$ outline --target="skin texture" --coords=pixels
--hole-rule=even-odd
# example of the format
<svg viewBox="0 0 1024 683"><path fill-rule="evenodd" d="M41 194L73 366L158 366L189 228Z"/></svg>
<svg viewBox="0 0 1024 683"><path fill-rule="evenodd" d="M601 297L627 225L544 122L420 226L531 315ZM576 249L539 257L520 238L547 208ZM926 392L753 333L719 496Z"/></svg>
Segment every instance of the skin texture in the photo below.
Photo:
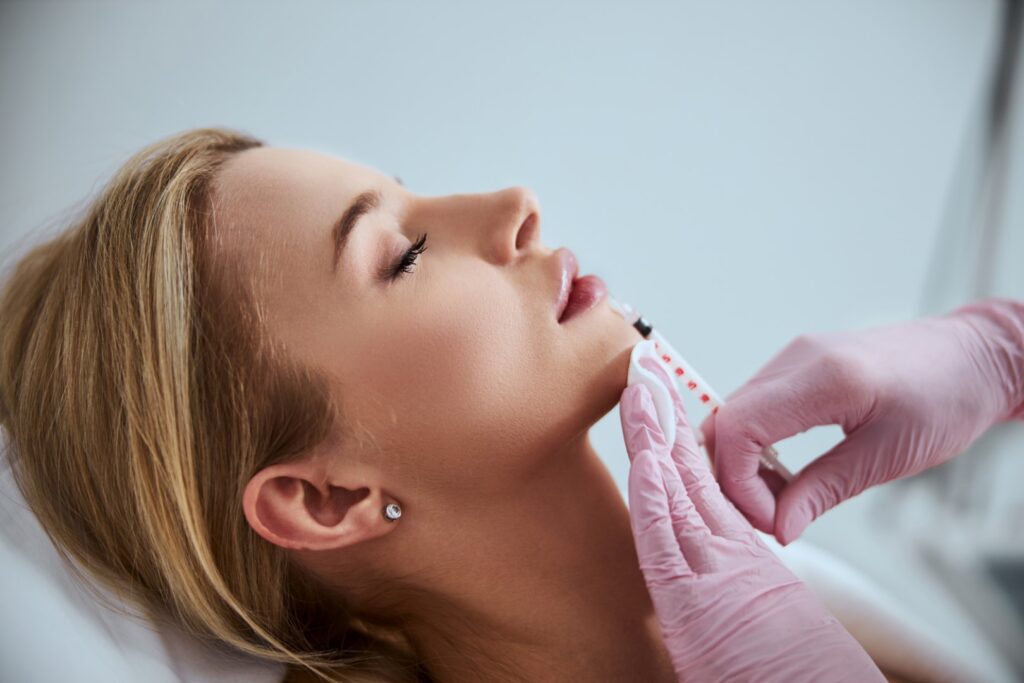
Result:
<svg viewBox="0 0 1024 683"><path fill-rule="evenodd" d="M308 457L260 470L247 485L243 503L248 521L263 538L285 548L333 590L355 604L399 619L438 680L506 680L669 681L676 680L637 561L625 502L589 442L588 428L615 406L626 383L629 351L642 337L605 303L560 325L554 308L559 285L555 250L541 244L539 203L531 192L518 186L491 193L421 197L374 169L311 151L270 147L243 151L221 171L214 186L215 256L239 267L251 280L270 332L297 358L327 372L344 418L338 433ZM363 215L334 274L331 226L359 193L373 188L383 193L379 210ZM389 283L377 271L395 264L424 231L427 246L408 273ZM381 603L372 589L403 586L401 604ZM389 501L401 504L404 516L393 524L382 519L381 510Z"/></svg>

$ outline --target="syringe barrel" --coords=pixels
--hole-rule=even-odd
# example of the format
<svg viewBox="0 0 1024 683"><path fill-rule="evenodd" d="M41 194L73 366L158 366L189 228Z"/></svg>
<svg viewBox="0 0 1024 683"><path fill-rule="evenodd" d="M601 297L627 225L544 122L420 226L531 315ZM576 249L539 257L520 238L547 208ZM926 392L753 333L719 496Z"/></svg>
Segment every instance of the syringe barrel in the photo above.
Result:
<svg viewBox="0 0 1024 683"><path fill-rule="evenodd" d="M635 327L645 339L653 339L658 350L660 359L673 375L685 383L688 389L697 393L702 404L706 405L713 415L725 402L698 373L685 360L657 330L628 304L616 300L609 296L609 303L624 319ZM789 483L795 476L778 460L778 453L770 444L762 449L760 460L763 466L776 472Z"/></svg>

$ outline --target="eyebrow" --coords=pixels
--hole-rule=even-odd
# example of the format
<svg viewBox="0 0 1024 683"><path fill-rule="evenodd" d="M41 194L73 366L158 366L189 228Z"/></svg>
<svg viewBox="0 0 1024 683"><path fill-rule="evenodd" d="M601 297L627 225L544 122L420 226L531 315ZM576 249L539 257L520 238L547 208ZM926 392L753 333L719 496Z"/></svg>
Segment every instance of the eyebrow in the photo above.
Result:
<svg viewBox="0 0 1024 683"><path fill-rule="evenodd" d="M334 253L332 264L332 272L336 272L349 237L361 217L379 206L382 194L377 190L369 190L358 195L333 226L331 230ZM404 188L404 184L399 177L394 176L395 181Z"/></svg>
<svg viewBox="0 0 1024 683"><path fill-rule="evenodd" d="M348 241L349 236L355 227L360 217L364 215L379 205L380 194L376 189L359 194L334 225L332 229L334 252L332 270L336 272L340 260Z"/></svg>

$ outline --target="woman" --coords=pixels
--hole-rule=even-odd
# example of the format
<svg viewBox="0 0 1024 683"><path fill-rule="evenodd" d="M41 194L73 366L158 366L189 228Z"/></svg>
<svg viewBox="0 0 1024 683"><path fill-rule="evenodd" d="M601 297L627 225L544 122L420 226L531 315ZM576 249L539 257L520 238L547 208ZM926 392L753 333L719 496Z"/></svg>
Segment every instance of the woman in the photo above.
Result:
<svg viewBox="0 0 1024 683"><path fill-rule="evenodd" d="M57 547L124 596L171 618L197 636L292 665L291 680L501 680L672 681L676 680L638 564L624 500L588 440L588 428L615 406L626 383L627 359L639 336L604 303L558 321L561 255L541 245L537 200L521 187L488 194L420 198L373 169L308 151L267 147L247 134L200 128L153 144L131 158L73 227L20 260L0 299L0 412L18 485Z"/></svg>

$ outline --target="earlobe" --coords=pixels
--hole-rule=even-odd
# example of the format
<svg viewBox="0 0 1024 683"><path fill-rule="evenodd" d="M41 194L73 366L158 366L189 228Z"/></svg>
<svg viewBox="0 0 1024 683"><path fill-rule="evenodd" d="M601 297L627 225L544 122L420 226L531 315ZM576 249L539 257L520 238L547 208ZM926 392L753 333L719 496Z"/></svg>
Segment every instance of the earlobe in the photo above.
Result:
<svg viewBox="0 0 1024 683"><path fill-rule="evenodd" d="M308 463L287 463L264 468L249 480L243 495L243 509L250 526L265 540L285 548L308 550L332 550L368 540L390 532L396 525L380 512L392 501L385 500L378 486L361 486L352 482L331 482L330 477L318 476Z"/></svg>

